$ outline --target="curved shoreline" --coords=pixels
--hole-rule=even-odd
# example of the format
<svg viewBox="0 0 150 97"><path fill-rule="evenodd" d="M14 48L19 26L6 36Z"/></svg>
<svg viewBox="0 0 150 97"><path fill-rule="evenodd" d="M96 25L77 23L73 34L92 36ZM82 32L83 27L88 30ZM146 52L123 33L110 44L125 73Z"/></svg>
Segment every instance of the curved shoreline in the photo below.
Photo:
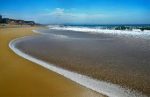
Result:
<svg viewBox="0 0 150 97"><path fill-rule="evenodd" d="M62 75L67 78L79 84L95 91L106 95L110 97L148 97L144 95L142 95L142 94L135 91L132 91L128 89L122 88L118 85L113 84L102 81L96 80L84 75L83 75L73 72L66 70L63 69L55 66L55 65L47 63L41 60L37 59L32 56L26 54L21 51L15 47L16 42L22 41L22 39L25 39L31 37L29 36L25 36L27 37L18 38L13 40L9 43L9 47L18 55L24 58L40 65L44 67L61 75ZM35 31L36 30L32 31L35 32ZM39 31L38 33L40 33Z"/></svg>

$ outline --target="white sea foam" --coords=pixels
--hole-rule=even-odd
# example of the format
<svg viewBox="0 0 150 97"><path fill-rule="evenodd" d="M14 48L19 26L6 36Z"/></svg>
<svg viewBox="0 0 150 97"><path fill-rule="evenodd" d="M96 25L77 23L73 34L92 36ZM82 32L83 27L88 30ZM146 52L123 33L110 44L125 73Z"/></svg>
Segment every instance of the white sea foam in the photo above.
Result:
<svg viewBox="0 0 150 97"><path fill-rule="evenodd" d="M44 33L41 32L36 30L31 30L35 33L42 34L44 35L53 36L53 38L59 38L57 39L64 38L68 38L68 36L64 35L58 35L54 34Z"/></svg>
<svg viewBox="0 0 150 97"><path fill-rule="evenodd" d="M150 36L150 30L146 30L142 31L138 29L128 30L120 30L106 29L96 28L84 27L80 27L66 26L62 26L57 25L53 26L49 26L48 25L49 29L62 30L78 31L83 32L89 32L94 34L95 33L113 34L118 35L132 36L140 38L146 38L147 39L148 38L149 40Z"/></svg>
<svg viewBox="0 0 150 97"><path fill-rule="evenodd" d="M63 69L59 67L57 67L54 65L43 61L35 58L35 57L29 55L23 52L17 48L15 47L16 43L20 42L20 41L32 38L33 37L24 37L16 39L15 39L10 42L9 45L10 49L20 56L35 63L44 67L61 75L79 84L95 91L101 93L110 97L148 97L144 95L143 95L140 93L136 91L132 91L129 89L123 88L118 85L109 83L102 81L90 78L90 77L83 75L70 71Z"/></svg>

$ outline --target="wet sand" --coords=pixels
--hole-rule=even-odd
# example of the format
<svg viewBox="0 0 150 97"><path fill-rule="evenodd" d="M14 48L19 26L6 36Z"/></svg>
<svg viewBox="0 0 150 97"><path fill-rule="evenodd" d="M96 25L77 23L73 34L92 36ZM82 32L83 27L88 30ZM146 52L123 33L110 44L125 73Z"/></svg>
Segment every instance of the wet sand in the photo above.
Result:
<svg viewBox="0 0 150 97"><path fill-rule="evenodd" d="M98 34L83 33L83 32L79 33L79 32L60 31L52 30L50 31L44 30L43 33L48 33L47 35L43 35L24 40L20 42L17 44L17 48L18 48L24 52L38 58L66 69L90 76L97 79L103 80L117 84L121 85L124 87L128 87L132 89L137 90L144 93L145 94L150 95L150 76L149 78L150 72L150 40L148 39L136 38L129 36L131 37L119 37L114 35Z"/></svg>
<svg viewBox="0 0 150 97"><path fill-rule="evenodd" d="M0 76L0 96L3 97L103 97L102 95L91 90L81 86L67 79L62 76L55 73L40 66L27 60L20 57L13 52L12 51L8 46L9 42L13 39L24 36L35 35L32 31L33 29L37 29L37 27L26 27L22 28L18 27L19 28L0 28Z"/></svg>

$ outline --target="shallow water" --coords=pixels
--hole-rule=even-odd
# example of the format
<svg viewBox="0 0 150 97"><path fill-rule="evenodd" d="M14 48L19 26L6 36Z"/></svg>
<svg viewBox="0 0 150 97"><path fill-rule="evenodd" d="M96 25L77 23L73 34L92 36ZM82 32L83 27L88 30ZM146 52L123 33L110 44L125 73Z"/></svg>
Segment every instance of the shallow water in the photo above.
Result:
<svg viewBox="0 0 150 97"><path fill-rule="evenodd" d="M150 96L150 76L149 78L150 72L150 41L149 39L139 38L133 36L115 35L101 33L85 33L77 31L73 31L53 30L40 30L43 34L39 36L36 36L32 38L18 42L16 45L20 50L35 57L46 61L55 64L60 67L80 73L86 75L90 76L97 79L109 81L124 86L141 91L146 94Z"/></svg>

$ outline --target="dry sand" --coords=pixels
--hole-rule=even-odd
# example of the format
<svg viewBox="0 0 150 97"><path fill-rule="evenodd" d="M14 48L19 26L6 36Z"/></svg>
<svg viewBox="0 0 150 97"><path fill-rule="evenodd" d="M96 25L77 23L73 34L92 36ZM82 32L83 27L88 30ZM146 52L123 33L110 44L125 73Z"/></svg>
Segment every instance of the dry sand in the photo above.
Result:
<svg viewBox="0 0 150 97"><path fill-rule="evenodd" d="M0 96L3 97L104 97L101 95L91 90L81 86L59 75L40 66L27 60L20 57L11 51L8 45L11 40L16 38L29 35L33 35L32 31L33 29L37 29L37 27L24 27L20 28L0 28Z"/></svg>

